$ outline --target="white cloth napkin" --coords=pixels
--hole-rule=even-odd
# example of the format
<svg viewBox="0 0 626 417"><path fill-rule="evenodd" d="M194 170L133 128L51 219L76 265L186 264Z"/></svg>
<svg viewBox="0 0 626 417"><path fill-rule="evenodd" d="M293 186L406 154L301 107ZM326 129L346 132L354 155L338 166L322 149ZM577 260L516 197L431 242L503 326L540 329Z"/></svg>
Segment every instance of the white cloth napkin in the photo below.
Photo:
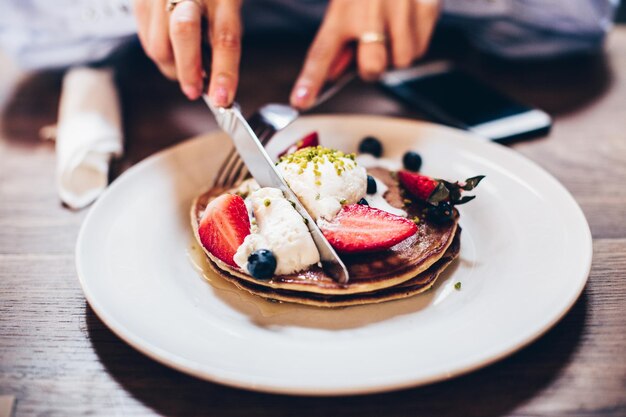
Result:
<svg viewBox="0 0 626 417"><path fill-rule="evenodd" d="M58 192L62 201L73 209L80 209L92 203L107 187L109 166L112 158L121 156L123 151L123 141L119 98L111 69L98 69L79 67L68 71L64 77L59 109L59 115L56 134L56 144L57 160L56 179Z"/></svg>

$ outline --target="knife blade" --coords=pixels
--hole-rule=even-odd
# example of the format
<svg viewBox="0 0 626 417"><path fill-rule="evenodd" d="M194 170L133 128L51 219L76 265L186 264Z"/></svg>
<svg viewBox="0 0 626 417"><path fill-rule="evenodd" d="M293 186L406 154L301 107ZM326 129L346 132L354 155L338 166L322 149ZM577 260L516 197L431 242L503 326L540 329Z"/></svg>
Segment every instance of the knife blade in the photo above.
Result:
<svg viewBox="0 0 626 417"><path fill-rule="evenodd" d="M288 200L294 203L295 209L304 219L319 252L322 266L325 272L338 282L345 285L349 282L349 274L345 265L322 233L315 221L301 203L277 169L261 143L248 123L241 113L239 106L235 102L230 108L214 107L206 93L203 98L215 117L220 127L231 137L237 151L255 180L262 187L271 187L280 189Z"/></svg>

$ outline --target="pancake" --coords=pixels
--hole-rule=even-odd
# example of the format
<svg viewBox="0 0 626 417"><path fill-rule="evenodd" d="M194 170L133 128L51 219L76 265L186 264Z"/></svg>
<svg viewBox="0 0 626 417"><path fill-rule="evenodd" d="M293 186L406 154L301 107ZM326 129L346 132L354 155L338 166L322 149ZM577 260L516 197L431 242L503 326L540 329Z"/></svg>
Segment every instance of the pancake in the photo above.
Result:
<svg viewBox="0 0 626 417"><path fill-rule="evenodd" d="M428 269L415 277L398 285L371 292L340 295L330 295L277 289L252 283L238 278L218 268L210 260L209 262L216 273L242 290L269 300L281 302L288 302L326 308L335 308L378 303L410 297L426 291L432 287L441 273L457 258L460 251L460 228L459 228L452 243L442 257Z"/></svg>
<svg viewBox="0 0 626 417"><path fill-rule="evenodd" d="M242 282L246 282L251 286L327 295L340 295L369 293L392 287L412 279L433 266L444 254L453 241L458 226L458 212L455 212L454 220L441 224L434 223L424 215L425 203L415 202L405 205L400 187L390 171L383 168L372 168L367 171L389 187L384 197L392 206L404 209L410 218L419 217L418 230L416 234L386 250L376 252L340 255L351 276L349 284L341 284L335 281L319 267L315 265L304 271L286 275L278 275L266 281L257 280L240 269L224 263L201 246L211 261L210 263L218 274L222 271ZM191 222L196 240L200 243L198 232L199 220L207 205L211 200L228 190L214 188L197 197L192 204L191 213Z"/></svg>

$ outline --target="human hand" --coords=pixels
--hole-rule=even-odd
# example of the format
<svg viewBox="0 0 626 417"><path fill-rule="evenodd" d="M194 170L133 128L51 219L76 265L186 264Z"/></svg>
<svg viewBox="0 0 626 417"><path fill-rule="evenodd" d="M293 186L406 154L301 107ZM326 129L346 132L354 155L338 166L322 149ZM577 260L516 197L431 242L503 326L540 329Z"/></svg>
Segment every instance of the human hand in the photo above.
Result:
<svg viewBox="0 0 626 417"><path fill-rule="evenodd" d="M326 14L318 32L308 52L304 65L292 91L290 101L295 108L306 109L313 104L321 88L326 81L337 77L347 66L353 58L354 53L349 46L350 42L357 41L356 58L360 77L369 81L377 79L386 69L390 60L394 67L400 68L407 67L416 59L424 55L428 46L439 14L440 0L330 0Z"/></svg>
<svg viewBox="0 0 626 417"><path fill-rule="evenodd" d="M214 105L224 107L230 105L234 99L238 81L242 31L240 14L241 0L183 0L176 4L170 11L166 10L167 2L163 0L135 0L134 8L137 21L139 38L146 53L157 65L162 73L170 79L178 79L183 93L190 99L197 99L203 92L202 40L205 35L202 23L203 16L206 16L208 23L208 36L211 47L211 63L210 80L208 93Z"/></svg>

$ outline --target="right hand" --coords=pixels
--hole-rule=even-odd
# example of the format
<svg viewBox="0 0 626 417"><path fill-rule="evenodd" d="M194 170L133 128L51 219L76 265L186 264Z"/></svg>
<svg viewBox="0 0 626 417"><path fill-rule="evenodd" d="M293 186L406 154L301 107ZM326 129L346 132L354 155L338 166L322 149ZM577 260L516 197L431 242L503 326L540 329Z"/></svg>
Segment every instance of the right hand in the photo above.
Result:
<svg viewBox="0 0 626 417"><path fill-rule="evenodd" d="M177 4L171 12L166 10L167 4L166 0L134 0L134 8L137 21L139 38L146 53L156 64L164 75L171 79L178 79L182 91L191 100L198 99L203 92L202 40L207 34L212 48L210 78L208 93L213 105L227 107L233 102L238 82L242 30L240 12L242 0L186 0ZM205 15L208 21L208 34L203 33L202 20Z"/></svg>
<svg viewBox="0 0 626 417"><path fill-rule="evenodd" d="M318 93L326 81L335 79L355 57L361 79L368 81L377 80L390 64L397 68L406 68L414 61L425 54L437 22L442 0L329 0L329 5L322 23L306 57L304 65L292 91L290 101L293 106L300 109L307 109L315 103ZM361 38L366 34L381 35L381 41L366 41ZM357 41L356 55L349 46L352 41Z"/></svg>

